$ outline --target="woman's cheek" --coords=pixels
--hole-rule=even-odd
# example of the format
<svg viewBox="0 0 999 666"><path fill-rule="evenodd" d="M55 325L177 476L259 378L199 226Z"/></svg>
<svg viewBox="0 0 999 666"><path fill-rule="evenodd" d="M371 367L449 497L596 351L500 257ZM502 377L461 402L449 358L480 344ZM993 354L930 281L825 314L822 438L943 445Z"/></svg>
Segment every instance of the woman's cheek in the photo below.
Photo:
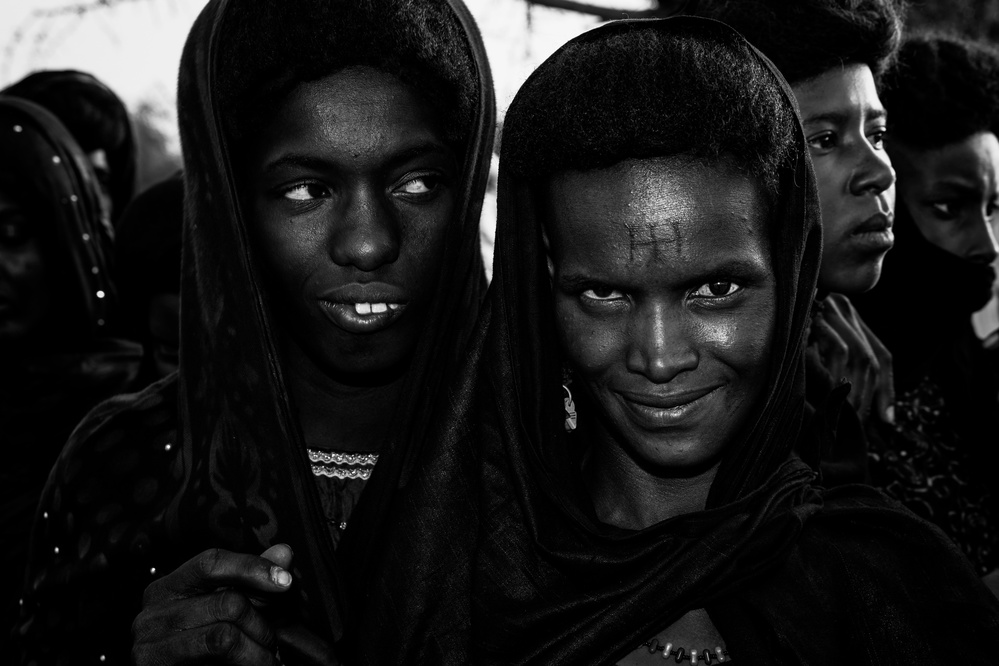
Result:
<svg viewBox="0 0 999 666"><path fill-rule="evenodd" d="M621 326L615 317L594 317L583 312L579 307L563 301L556 306L557 322L564 356L576 370L587 375L598 373L613 364L621 345Z"/></svg>

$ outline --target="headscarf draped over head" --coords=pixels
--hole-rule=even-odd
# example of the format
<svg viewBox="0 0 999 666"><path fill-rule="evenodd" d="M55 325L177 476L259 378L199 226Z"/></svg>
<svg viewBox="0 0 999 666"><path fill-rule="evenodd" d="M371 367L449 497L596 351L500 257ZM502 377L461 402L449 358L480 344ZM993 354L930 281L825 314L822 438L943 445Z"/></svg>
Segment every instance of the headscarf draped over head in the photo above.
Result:
<svg viewBox="0 0 999 666"><path fill-rule="evenodd" d="M126 205L134 195L137 157L134 135L127 109L119 97L106 85L91 74L73 70L36 71L1 92L23 98L43 106L60 119L86 154L101 149L106 153L110 175L109 192L112 202L111 221L116 224Z"/></svg>
<svg viewBox="0 0 999 666"><path fill-rule="evenodd" d="M478 30L461 1L312 0L297 7L293 21L284 0L217 0L208 4L191 31L182 60L179 87L180 130L185 154L185 225L181 301L180 408L184 489L167 513L167 528L188 542L254 553L280 541L294 545L293 575L301 582L298 603L316 632L333 641L341 638L358 618L343 609L355 594L362 594L380 525L391 508L392 496L420 463L420 448L429 423L462 356L485 286L477 224L487 177L495 123L491 78ZM351 527L334 553L275 345L273 316L261 284L261 268L253 255L234 177L234 153L246 128L232 125L230 110L249 100L264 110L297 82L331 74L329 66L315 72L314 53L341 66L372 65L399 76L444 111L447 138L454 143L462 168L455 213L446 233L444 261L436 283L434 302L408 373L402 403L390 417L398 426L351 518ZM424 89L428 70L444 91Z"/></svg>
<svg viewBox="0 0 999 666"><path fill-rule="evenodd" d="M821 233L816 186L791 91L772 65L728 26L710 20L683 18L615 22L581 35L558 50L525 82L506 115L500 166L497 241L489 316L491 320L483 360L491 406L480 407L483 505L473 580L471 660L482 663L611 664L693 609L707 607L738 661L753 663L774 656L777 663L828 663L821 650L841 656L814 623L782 645L776 637L814 607L776 607L770 598L756 592L743 605L741 591L765 589L778 574L777 590L833 592L838 581L820 577L828 573L796 568L806 530L834 504L812 485L813 473L791 453L798 441L804 403L802 346L821 256ZM710 128L744 118L768 94L774 98L789 151L776 166L768 233L776 287L776 314L767 391L739 440L727 445L704 510L675 517L637 532L600 523L579 480L580 433L565 435L561 366L538 187L557 170L603 168L626 159L680 155L711 162ZM910 525L931 553L940 554L938 536L909 515L885 508L881 496L865 491L848 498L853 508L878 507L886 526ZM753 143L768 137L748 136L720 149L752 163ZM706 134L678 131L684 114L708 114ZM697 52L733 71L716 75L691 65ZM752 70L756 85L746 85L742 70ZM957 559L958 578L968 573ZM869 634L856 638L867 649ZM768 639L782 648L769 651Z"/></svg>
<svg viewBox="0 0 999 666"><path fill-rule="evenodd" d="M113 232L101 215L97 182L81 149L60 122L44 108L20 98L0 95L0 188L24 209L38 243L47 287L54 296L49 305L51 314L30 332L24 346L0 350L0 432L5 458L0 480L0 562L4 573L0 578L0 626L10 629L24 573L32 521L48 473L74 427L98 402L129 388L138 371L138 346L105 337L116 296L109 266ZM0 662L7 662L7 631L0 639Z"/></svg>
<svg viewBox="0 0 999 666"><path fill-rule="evenodd" d="M47 265L64 273L66 281L58 287L69 297L64 303L73 317L67 324L69 330L61 332L60 337L80 344L105 331L116 297L109 264L112 256L113 231L101 215L98 188L92 169L78 144L54 115L36 104L19 98L2 95L0 99L0 185L9 191L43 227L40 236L49 240L54 254Z"/></svg>

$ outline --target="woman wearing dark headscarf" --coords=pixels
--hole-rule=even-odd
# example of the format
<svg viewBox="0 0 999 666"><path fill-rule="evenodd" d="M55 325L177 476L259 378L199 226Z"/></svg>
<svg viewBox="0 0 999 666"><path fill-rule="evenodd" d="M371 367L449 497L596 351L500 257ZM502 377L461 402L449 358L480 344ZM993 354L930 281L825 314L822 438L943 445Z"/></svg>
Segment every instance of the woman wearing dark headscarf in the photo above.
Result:
<svg viewBox="0 0 999 666"><path fill-rule="evenodd" d="M899 439L888 438L872 451L872 481L921 515L936 523L963 548L983 576L993 571L994 587L999 592L999 503L995 475L999 457L999 350L986 350L974 332L970 316L990 300L995 274L991 265L999 253L994 231L999 195L999 49L953 36L914 36L901 45L898 64L886 80L885 102L894 126L886 145L898 172L897 245L886 260L882 283L857 302L858 309L894 355L899 399Z"/></svg>
<svg viewBox="0 0 999 666"><path fill-rule="evenodd" d="M111 89L91 74L73 70L37 71L0 92L30 100L46 108L58 118L82 148L92 166L97 177L103 204L114 226L134 193L136 172L136 147L128 112L123 102Z"/></svg>
<svg viewBox="0 0 999 666"><path fill-rule="evenodd" d="M999 654L999 605L941 533L870 488L851 485L827 492L813 485L814 474L791 452L807 434L800 430L803 407L803 342L822 252L815 182L790 91L775 70L734 32L718 22L684 18L615 23L579 36L546 61L521 89L506 116L501 157L497 247L483 370L488 382L475 418L483 420L480 536L473 572L472 662L502 664L629 664L672 656L678 661L765 664L912 663L958 659L983 664Z"/></svg>
<svg viewBox="0 0 999 666"><path fill-rule="evenodd" d="M803 0L791 3L778 0L694 0L685 8L687 12L722 21L738 31L775 64L794 92L816 177L822 213L823 253L806 357L807 403L820 407L842 381L852 383L847 399L854 409L842 411L837 429L841 434L837 447L800 454L822 471L824 484L864 482L867 471L866 441L862 433L894 420L894 397L890 354L858 315L850 299L871 289L879 280L883 260L892 246L892 221L895 199L895 176L883 144L888 120L878 92L882 75L896 55L902 32L902 8L897 0Z"/></svg>
<svg viewBox="0 0 999 666"><path fill-rule="evenodd" d="M216 0L208 4L191 31L181 64L178 107L185 155L185 218L180 371L139 394L102 405L81 425L52 474L41 508L19 632L29 659L99 663L165 663L212 658L271 664L277 646L285 663L314 648L326 659L361 658L368 646L349 641L365 622L362 605L397 489L423 470L422 443L461 358L484 285L477 224L492 144L493 104L488 67L475 24L461 3L311 0L291 9L282 0ZM393 599L397 604L420 604L420 599Z"/></svg>
<svg viewBox="0 0 999 666"><path fill-rule="evenodd" d="M97 183L82 151L63 126L45 109L20 99L0 95L0 430L5 458L0 484L0 550L3 554L2 611L2 640L5 647L15 613L27 554L30 527L47 474L75 425L101 400L129 389L138 369L139 349L134 345L105 337L116 294L110 275L111 229L102 221Z"/></svg>

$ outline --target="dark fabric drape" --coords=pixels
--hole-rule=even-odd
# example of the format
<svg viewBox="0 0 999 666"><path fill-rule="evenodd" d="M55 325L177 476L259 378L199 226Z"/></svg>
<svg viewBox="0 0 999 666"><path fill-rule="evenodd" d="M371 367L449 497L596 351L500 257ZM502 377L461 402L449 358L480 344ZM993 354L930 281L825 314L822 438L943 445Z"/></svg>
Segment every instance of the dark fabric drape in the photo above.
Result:
<svg viewBox="0 0 999 666"><path fill-rule="evenodd" d="M26 560L32 519L48 472L76 424L100 401L129 388L137 375L140 349L135 345L104 336L116 294L110 275L111 230L101 219L96 181L80 148L54 116L32 102L0 95L0 187L24 207L40 242L49 288L55 296L52 308L58 311L15 350L0 349L0 437L7 460L0 474L0 550L3 554L0 629L0 661L8 661L8 636L15 617Z"/></svg>
<svg viewBox="0 0 999 666"><path fill-rule="evenodd" d="M880 427L871 439L871 481L920 515L940 526L965 552L983 575L999 567L999 494L995 490L993 471L999 463L999 350L986 350L974 331L970 315L988 303L995 274L991 266L969 262L930 243L922 235L905 205L900 202L896 210L895 247L886 257L881 280L875 288L855 299L856 308L892 354L897 398L895 427Z"/></svg>
<svg viewBox="0 0 999 666"><path fill-rule="evenodd" d="M35 72L5 89L1 93L30 100L46 108L56 115L86 153L105 148L111 177L108 190L112 200L111 220L115 224L134 193L135 187L137 159L135 139L127 109L124 104L111 89L91 74L74 70L52 70ZM72 100L79 97L89 100L94 113L103 113L105 117L100 121L114 127L121 138L113 148L91 129L95 119L81 117L73 111L80 106Z"/></svg>
<svg viewBox="0 0 999 666"><path fill-rule="evenodd" d="M770 64L724 25L695 18L614 22L575 38L544 63L523 86L506 115L501 156L497 242L487 330L479 340L478 398L455 403L467 412L466 424L442 433L436 485L412 489L407 501L416 506L432 505L442 518L430 525L448 536L426 546L432 555L418 565L414 590L438 580L441 595L470 593L472 602L454 601L470 613L464 650L460 638L429 630L426 651L450 639L447 663L532 664L607 664L615 661L692 609L707 608L737 662L751 664L909 663L908 655L953 649L976 660L996 653L999 607L960 555L935 530L872 490L854 485L829 493L814 485L814 474L791 453L795 446L816 451L820 445L800 442L813 431L800 431L804 399L802 345L821 253L818 199L803 137L797 128L794 155L781 171L770 236L778 305L768 393L741 440L732 444L723 458L704 511L677 517L637 532L600 524L579 481L578 464L586 433L564 433L560 358L535 183L511 169L510 164L530 164L537 143L566 141L548 127L606 104L623 115L643 112L602 68L608 49L622 49L644 67L669 67L648 44L682 35L737 48L766 65L791 107L792 93ZM559 109L560 86L582 79L594 91L587 109ZM420 616L397 606L385 613L403 627L418 623ZM475 537L462 536L443 516L460 525L475 524ZM420 553L402 540L399 550L419 562ZM637 137L634 154L648 156ZM431 617L449 617L435 605ZM926 630L932 624L947 628L943 633Z"/></svg>
<svg viewBox="0 0 999 666"><path fill-rule="evenodd" d="M178 93L181 137L186 159L183 263L181 282L181 344L179 373L126 400L106 405L83 425L54 472L43 504L60 506L40 523L21 628L28 655L65 655L43 625L62 612L74 618L58 631L72 634L73 663L105 655L108 663L128 659L130 623L139 609L142 588L156 575L172 568L208 546L257 553L279 541L293 545L295 588L281 602L280 616L302 623L329 642L342 641L338 651L349 655L368 646L349 643L366 621L359 609L369 581L375 579L381 526L392 515L395 493L422 469L424 440L464 353L485 286L477 226L492 146L494 111L490 73L476 26L459 0L439 5L464 41L452 47L466 50L475 67L474 79L460 82L464 98L472 100L473 118L463 134L461 184L432 310L410 366L402 404L393 413L394 434L351 517L351 526L334 552L274 342L273 326L234 182L231 136L220 106L219 92L232 84L218 63L232 33L225 28L234 11L255 12L260 4L243 0L215 0L207 5L193 27L182 59ZM127 466L123 463L110 472L88 467L81 460L120 447L135 447L128 478L151 478L153 490L141 502L117 494L113 479ZM51 556L56 544L79 538L81 531L95 536L85 555L63 559ZM97 478L109 490L83 507L64 501ZM120 533L108 532L102 506L121 504L129 516ZM83 609L92 604L112 614L97 627ZM116 584L121 591L110 598L100 596ZM433 35L434 24L412 27ZM394 12L394 4L367 3ZM396 40L388 33L371 39ZM67 521L68 511L83 515Z"/></svg>

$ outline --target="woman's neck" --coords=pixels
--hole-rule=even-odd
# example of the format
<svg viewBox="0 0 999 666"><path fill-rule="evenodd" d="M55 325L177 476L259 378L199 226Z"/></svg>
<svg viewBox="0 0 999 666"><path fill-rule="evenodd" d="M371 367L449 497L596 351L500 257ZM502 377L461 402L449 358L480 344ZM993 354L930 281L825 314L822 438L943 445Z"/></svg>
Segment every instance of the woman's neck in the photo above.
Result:
<svg viewBox="0 0 999 666"><path fill-rule="evenodd" d="M677 516L704 510L708 494L717 469L717 464L692 474L670 475L657 471L635 459L625 447L606 432L597 432L591 448L583 463L583 481L588 491L598 519L603 523L634 530L643 529Z"/></svg>
<svg viewBox="0 0 999 666"><path fill-rule="evenodd" d="M395 418L406 375L404 370L386 374L369 383L352 383L340 381L326 373L293 342L287 342L283 347L285 379L300 422L307 447L341 451L379 451L395 427Z"/></svg>

